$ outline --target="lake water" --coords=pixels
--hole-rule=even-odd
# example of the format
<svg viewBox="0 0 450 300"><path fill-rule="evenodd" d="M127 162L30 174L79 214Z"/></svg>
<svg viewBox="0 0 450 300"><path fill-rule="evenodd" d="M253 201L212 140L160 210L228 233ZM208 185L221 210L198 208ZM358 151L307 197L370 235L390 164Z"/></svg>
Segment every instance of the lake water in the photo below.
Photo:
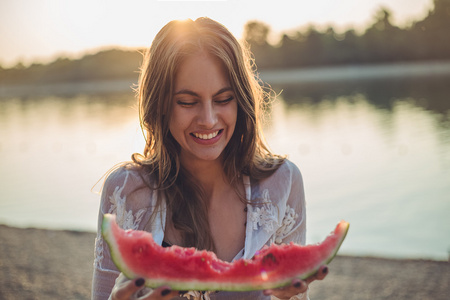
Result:
<svg viewBox="0 0 450 300"><path fill-rule="evenodd" d="M341 250L342 254L408 258L448 259L450 247L450 77L440 74L432 77L376 77L370 79L337 81L293 83L276 83L273 87L276 92L283 91L273 105L265 126L266 138L274 152L285 154L300 167L304 178L307 199L308 219L308 243L321 241L342 218L351 223L349 234ZM97 181L116 163L129 159L132 152L142 151L143 143L132 92L126 88L130 83L100 84L109 93L74 85L59 86L50 94L43 88L37 89L0 89L0 223L16 226L95 231L99 201Z"/></svg>

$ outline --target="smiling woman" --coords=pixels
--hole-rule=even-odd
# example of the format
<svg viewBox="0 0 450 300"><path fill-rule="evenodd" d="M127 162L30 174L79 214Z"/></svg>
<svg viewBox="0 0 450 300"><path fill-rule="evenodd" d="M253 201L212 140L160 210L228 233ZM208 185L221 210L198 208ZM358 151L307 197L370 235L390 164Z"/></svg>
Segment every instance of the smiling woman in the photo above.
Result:
<svg viewBox="0 0 450 300"><path fill-rule="evenodd" d="M211 56L203 50L199 50L196 54L189 56L180 64L178 73L175 78L175 92L169 126L171 134L181 147L180 159L182 164L198 164L197 160L217 160L230 140L234 132L237 115L237 103L226 72L221 61Z"/></svg>
<svg viewBox="0 0 450 300"><path fill-rule="evenodd" d="M200 18L196 20L171 21L157 34L145 56L139 83L138 94L141 126L146 134L146 143L143 154L132 154L132 160L109 174L103 189L100 209L93 286L93 299L129 299L138 296L142 299L169 299L178 295L200 299L269 299L271 295L284 299L307 299L306 290L311 281L325 277L327 270L325 266L316 274L304 281L295 278L290 286L279 289L248 292L222 292L218 293L193 291L184 292L172 291L168 285L152 290L143 289L144 280L139 278L126 278L119 273L103 240L100 229L105 213L115 214L117 222L123 229L137 229L151 232L156 243L165 246L177 245L213 251L220 260L231 261L243 258L251 259L262 247L276 243L305 243L305 204L302 177L297 167L287 159L271 153L263 141L260 123L261 105L266 95L256 80L249 53L223 25L208 18Z"/></svg>

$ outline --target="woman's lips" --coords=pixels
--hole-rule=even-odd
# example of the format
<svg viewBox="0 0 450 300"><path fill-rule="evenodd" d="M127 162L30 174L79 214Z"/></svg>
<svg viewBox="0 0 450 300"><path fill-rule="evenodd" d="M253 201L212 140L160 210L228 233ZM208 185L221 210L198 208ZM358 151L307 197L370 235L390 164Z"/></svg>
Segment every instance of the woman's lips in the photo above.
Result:
<svg viewBox="0 0 450 300"><path fill-rule="evenodd" d="M194 139L194 141L200 144L212 144L219 140L223 132L223 129L221 129L216 131L208 133L200 133L194 132L196 133L191 133L191 135Z"/></svg>
<svg viewBox="0 0 450 300"><path fill-rule="evenodd" d="M197 138L201 138L199 139L206 140L211 139L217 136L219 132L219 130L216 131L212 133L206 134L197 133L193 133L193 135Z"/></svg>

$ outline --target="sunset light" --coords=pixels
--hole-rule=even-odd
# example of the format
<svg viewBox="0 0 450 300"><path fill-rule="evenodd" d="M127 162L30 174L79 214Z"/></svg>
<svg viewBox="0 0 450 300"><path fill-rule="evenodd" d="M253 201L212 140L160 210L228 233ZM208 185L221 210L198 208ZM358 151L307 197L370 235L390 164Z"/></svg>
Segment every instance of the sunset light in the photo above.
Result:
<svg viewBox="0 0 450 300"><path fill-rule="evenodd" d="M147 47L158 30L170 20L202 17L207 16L221 22L237 36L241 37L245 23L250 20L262 21L272 28L273 42L277 42L277 37L280 32L286 32L313 24L318 28L332 26L337 30L343 31L352 27L358 30L362 30L373 21L374 14L381 6L391 10L393 23L398 26L406 26L414 20L419 20L426 16L434 3L430 0L363 0L359 1L351 0L336 1L328 0L304 1L288 1L258 0L245 1L235 0L213 1L171 1L141 0L121 1L117 0L105 1L62 1L40 0L33 1L19 0L8 0L0 2L0 64L5 67L10 67L21 61L25 64L36 62L48 62L61 55L76 57L82 53L96 51L100 48L117 46L132 47Z"/></svg>
<svg viewBox="0 0 450 300"><path fill-rule="evenodd" d="M382 299L411 300L420 299L447 300L450 293L448 265L450 258L450 0L0 0L0 285L0 299L188 299L332 299L339 300ZM114 267L117 256L108 246L102 226L105 214L114 214L119 228L147 231L161 247L207 254L216 265L221 259L234 276L208 275L209 265L188 257L184 270L177 259L161 258L156 269L166 270L169 264L174 274L141 273L134 279ZM249 263L265 248L278 243L284 250L319 243L341 219L352 226L335 259L318 264L314 259L301 259L307 268L319 271L292 273L281 257L259 266ZM139 255L137 264L154 267ZM306 247L312 256L320 255L311 247ZM291 286L275 288L290 280ZM248 285L237 281L249 277Z"/></svg>

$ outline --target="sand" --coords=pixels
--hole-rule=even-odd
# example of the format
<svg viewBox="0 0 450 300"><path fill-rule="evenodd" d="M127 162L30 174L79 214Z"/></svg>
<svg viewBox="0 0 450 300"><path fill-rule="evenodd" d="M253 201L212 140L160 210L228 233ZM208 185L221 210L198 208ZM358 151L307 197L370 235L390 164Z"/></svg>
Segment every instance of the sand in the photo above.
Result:
<svg viewBox="0 0 450 300"><path fill-rule="evenodd" d="M22 229L0 225L0 299L90 299L95 233L69 231L60 231L37 229ZM407 300L418 299L450 300L450 263L443 261L417 260L400 260L364 257L339 256L329 265L330 273L324 281L311 284L310 293L311 300L353 299L357 300L366 299L403 299Z"/></svg>

